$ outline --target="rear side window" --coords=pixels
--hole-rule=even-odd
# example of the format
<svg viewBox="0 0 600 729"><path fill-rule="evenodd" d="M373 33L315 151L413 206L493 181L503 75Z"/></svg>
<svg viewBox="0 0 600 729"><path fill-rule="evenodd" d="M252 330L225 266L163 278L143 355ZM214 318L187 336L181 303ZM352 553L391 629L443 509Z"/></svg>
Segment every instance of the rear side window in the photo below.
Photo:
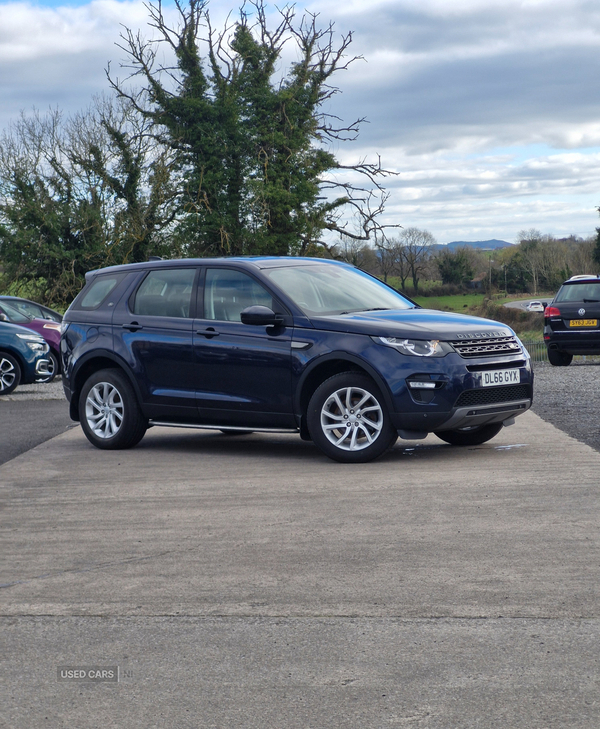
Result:
<svg viewBox="0 0 600 729"><path fill-rule="evenodd" d="M133 313L139 315L146 315L167 317L190 318L191 300L196 268L186 269L164 269L152 271L147 275L137 291L133 305Z"/></svg>
<svg viewBox="0 0 600 729"><path fill-rule="evenodd" d="M98 309L121 280L125 277L125 273L117 274L103 275L95 278L90 286L83 295L77 307L84 310L93 310Z"/></svg>

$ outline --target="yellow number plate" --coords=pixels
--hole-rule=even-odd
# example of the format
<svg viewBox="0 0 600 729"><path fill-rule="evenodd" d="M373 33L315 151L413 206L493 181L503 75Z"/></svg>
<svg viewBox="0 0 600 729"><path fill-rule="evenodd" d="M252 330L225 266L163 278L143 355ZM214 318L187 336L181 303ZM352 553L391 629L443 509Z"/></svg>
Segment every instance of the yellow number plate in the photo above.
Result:
<svg viewBox="0 0 600 729"><path fill-rule="evenodd" d="M579 320L570 320L570 327L593 327L598 325L598 319L583 319Z"/></svg>

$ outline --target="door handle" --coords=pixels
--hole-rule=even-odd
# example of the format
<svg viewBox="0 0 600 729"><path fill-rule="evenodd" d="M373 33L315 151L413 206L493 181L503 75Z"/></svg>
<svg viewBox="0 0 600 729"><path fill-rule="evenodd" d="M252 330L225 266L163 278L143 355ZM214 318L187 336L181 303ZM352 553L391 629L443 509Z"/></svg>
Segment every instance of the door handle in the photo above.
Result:
<svg viewBox="0 0 600 729"><path fill-rule="evenodd" d="M140 330L144 327L136 322L130 322L132 323L122 325L122 328L130 331L133 332Z"/></svg>
<svg viewBox="0 0 600 729"><path fill-rule="evenodd" d="M196 331L196 334L199 335L203 336L210 339L210 338L214 337L219 336L219 332L214 329L214 328L211 327L206 329Z"/></svg>

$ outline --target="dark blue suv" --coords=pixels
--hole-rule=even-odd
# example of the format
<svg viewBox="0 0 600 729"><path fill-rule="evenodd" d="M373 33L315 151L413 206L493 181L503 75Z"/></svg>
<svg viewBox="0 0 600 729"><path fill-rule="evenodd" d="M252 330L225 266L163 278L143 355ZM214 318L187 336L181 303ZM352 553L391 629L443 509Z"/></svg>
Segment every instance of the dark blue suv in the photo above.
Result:
<svg viewBox="0 0 600 729"><path fill-rule="evenodd" d="M290 431L312 441L328 456L341 462L366 462L382 454L400 437L419 440L432 432L450 444L473 445L489 440L531 406L533 377L528 354L510 327L490 320L424 309L375 278L343 263L309 258L254 258L159 260L88 272L86 285L64 316L61 349L64 385L72 419L79 421L89 441L101 449L126 448L137 444L151 425L220 429L228 433Z"/></svg>

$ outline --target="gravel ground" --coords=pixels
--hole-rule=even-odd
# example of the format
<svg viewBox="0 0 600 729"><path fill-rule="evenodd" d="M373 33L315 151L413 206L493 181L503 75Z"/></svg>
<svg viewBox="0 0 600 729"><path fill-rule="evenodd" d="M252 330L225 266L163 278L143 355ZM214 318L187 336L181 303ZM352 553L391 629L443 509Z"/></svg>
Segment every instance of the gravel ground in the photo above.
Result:
<svg viewBox="0 0 600 729"><path fill-rule="evenodd" d="M574 438L600 451L600 361L576 357L569 367L555 367L545 362L534 362L535 381L534 386L534 400L532 410L541 417Z"/></svg>

